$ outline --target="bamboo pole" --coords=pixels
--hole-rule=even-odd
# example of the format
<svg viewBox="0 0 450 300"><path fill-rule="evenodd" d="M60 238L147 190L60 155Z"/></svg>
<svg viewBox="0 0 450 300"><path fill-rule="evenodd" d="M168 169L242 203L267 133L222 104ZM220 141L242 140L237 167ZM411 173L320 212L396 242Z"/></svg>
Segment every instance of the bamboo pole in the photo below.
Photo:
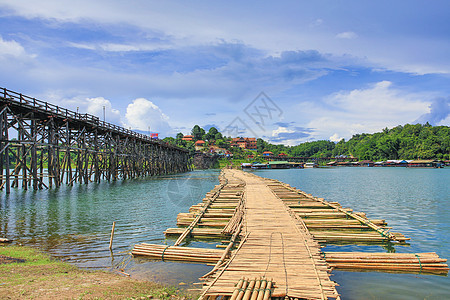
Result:
<svg viewBox="0 0 450 300"><path fill-rule="evenodd" d="M114 237L115 226L116 222L114 221L112 225L111 235L110 238L109 249L112 250L113 237Z"/></svg>

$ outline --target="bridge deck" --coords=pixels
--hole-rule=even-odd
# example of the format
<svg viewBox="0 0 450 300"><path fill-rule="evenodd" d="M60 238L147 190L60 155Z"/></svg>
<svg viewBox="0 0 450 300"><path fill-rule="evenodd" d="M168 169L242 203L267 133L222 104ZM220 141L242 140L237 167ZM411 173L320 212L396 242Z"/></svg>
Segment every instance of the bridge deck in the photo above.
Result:
<svg viewBox="0 0 450 300"><path fill-rule="evenodd" d="M246 200L244 223L244 230L248 235L246 240L227 265L212 278L205 291L205 296L215 296L219 295L228 296L232 295L236 288L235 285L241 277L252 279L263 277L274 282L274 288L272 292L272 297L281 297L288 296L293 298L316 299L338 298L338 294L335 288L335 283L329 279L329 270L326 263L320 256L320 247L300 221L292 216L283 202L275 195L262 178L236 170L226 170L225 176L238 178L246 182L245 190Z"/></svg>

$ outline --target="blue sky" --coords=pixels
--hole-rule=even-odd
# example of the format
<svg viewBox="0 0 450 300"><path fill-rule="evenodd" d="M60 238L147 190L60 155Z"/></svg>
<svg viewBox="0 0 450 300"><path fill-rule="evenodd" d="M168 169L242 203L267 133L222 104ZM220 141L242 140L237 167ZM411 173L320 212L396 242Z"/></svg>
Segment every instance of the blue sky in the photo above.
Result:
<svg viewBox="0 0 450 300"><path fill-rule="evenodd" d="M205 127L216 126L227 134L261 137L276 143L295 144L309 140L350 138L353 134L379 131L385 127L428 121L435 125L450 125L450 1L298 1L177 1L84 1L6 1L0 0L0 86L70 108L102 117L105 105L107 121L137 130L159 132L164 136L181 132L187 134L195 123Z"/></svg>

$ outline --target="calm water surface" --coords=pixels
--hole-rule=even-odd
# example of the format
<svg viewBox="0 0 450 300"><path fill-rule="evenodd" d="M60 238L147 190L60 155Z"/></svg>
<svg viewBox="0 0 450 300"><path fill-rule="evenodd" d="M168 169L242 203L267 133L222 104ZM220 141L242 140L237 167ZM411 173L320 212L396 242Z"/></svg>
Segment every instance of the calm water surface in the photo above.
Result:
<svg viewBox="0 0 450 300"><path fill-rule="evenodd" d="M342 206L352 208L356 211L365 212L369 218L378 219L385 219L394 232L400 232L411 239L409 247L401 246L394 246L396 252L435 252L443 258L450 258L450 168L438 169L378 168L345 168L340 168L276 170L262 170L255 173L261 176L280 180L299 188L306 192L330 201L338 201ZM333 271L332 279L339 284L338 290L342 295L344 299L450 299L450 281L448 277L424 275L402 274L392 274L372 272L351 272ZM327 246L324 251L358 251L387 252L381 246Z"/></svg>
<svg viewBox="0 0 450 300"><path fill-rule="evenodd" d="M2 194L0 202L0 235L13 239L18 243L39 247L53 255L85 268L109 268L120 263L134 244L143 242L154 243L174 243L164 239L163 231L167 228L176 226L176 217L179 212L187 212L190 206L201 201L205 194L217 184L218 171L207 170L163 177L149 178L111 183L94 184L39 191L12 190L10 195ZM264 177L274 178L288 183L316 196L340 203L357 211L365 211L370 218L385 219L395 232L400 232L411 238L410 246L394 246L396 252L437 252L442 258L450 258L450 169L360 168L331 168L327 169L260 170L254 173ZM345 299L450 299L450 281L448 277L404 274L391 274L371 272L347 272L333 271L333 278L339 285L338 290ZM126 271L135 277L173 284L197 282L199 277L212 268L204 265L155 262L140 258L132 260L126 267ZM384 252L388 250L380 246L326 246L325 251L361 251ZM116 221L116 231L112 256L108 248L112 221ZM191 242L192 247L214 247L214 244Z"/></svg>

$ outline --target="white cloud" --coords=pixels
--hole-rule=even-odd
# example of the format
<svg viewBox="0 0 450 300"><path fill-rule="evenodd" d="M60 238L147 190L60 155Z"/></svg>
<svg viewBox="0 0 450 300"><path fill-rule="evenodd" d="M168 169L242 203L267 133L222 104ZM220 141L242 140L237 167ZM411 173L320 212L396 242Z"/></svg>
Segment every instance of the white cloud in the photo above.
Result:
<svg viewBox="0 0 450 300"><path fill-rule="evenodd" d="M272 131L272 135L273 137L277 137L282 133L291 133L295 132L295 131L288 129L289 128L279 126L277 129L273 130Z"/></svg>
<svg viewBox="0 0 450 300"><path fill-rule="evenodd" d="M122 124L120 111L112 107L111 101L102 97L96 97L92 98L80 96L78 96L71 98L64 98L61 91L53 91L48 93L44 97L45 101L48 101L53 104L59 105L65 108L81 114L87 113L95 116L102 120L105 115L106 122L113 123L121 126ZM103 109L105 114L103 115Z"/></svg>
<svg viewBox="0 0 450 300"><path fill-rule="evenodd" d="M5 40L0 36L0 56L10 56L17 57L21 56L25 54L25 51L21 44L13 40L9 41Z"/></svg>
<svg viewBox="0 0 450 300"><path fill-rule="evenodd" d="M345 32L342 32L336 35L336 38L343 39L354 39L358 37L358 36L355 32L349 31Z"/></svg>
<svg viewBox="0 0 450 300"><path fill-rule="evenodd" d="M336 133L334 134L329 138L330 140L330 141L334 142L338 142L343 138L339 137L340 136Z"/></svg>
<svg viewBox="0 0 450 300"><path fill-rule="evenodd" d="M444 30L447 20L445 12L439 5L431 6L425 11L420 5L412 4L408 14L404 14L402 7L395 4L381 5L364 10L359 19L353 16L361 11L358 6L365 7L369 4L360 4L350 8L346 6L338 7L327 12L314 1L308 4L292 1L281 3L258 3L258 14L253 3L240 2L230 6L225 3L194 2L187 4L177 2L137 0L131 6L127 2L100 0L95 1L81 0L76 2L68 0L54 0L40 1L14 0L0 4L5 10L4 15L17 15L32 19L44 19L54 23L76 23L80 24L90 22L108 27L114 24L136 27L140 30L162 33L185 45L211 44L219 40L230 41L241 41L256 48L272 53L304 47L336 55L349 54L369 61L384 68L422 74L430 72L450 73L450 67L447 61L450 44ZM348 28L356 28L365 34L360 39L357 34ZM395 18L386 16L385 9L390 9ZM353 43L343 43L338 39L354 39ZM410 26L398 26L406 23ZM425 22L417 22L418 18ZM127 49L125 42L123 48Z"/></svg>
<svg viewBox="0 0 450 300"><path fill-rule="evenodd" d="M168 122L168 117L162 112L160 108L151 101L144 98L139 98L134 100L127 107L125 118L126 118L126 127L143 131L148 131L150 127L150 132L157 132L163 136L167 136L173 134L172 130L173 131Z"/></svg>
<svg viewBox="0 0 450 300"><path fill-rule="evenodd" d="M367 88L348 91L341 91L328 96L321 105L309 108L316 114L306 126L315 129L314 136L318 137L323 136L329 136L331 140L336 140L342 137L349 139L353 134L366 132L371 133L381 130L386 127L392 127L412 122L424 113L428 111L429 102L423 99L429 99L431 95L407 93L393 87L391 82L387 81L381 81Z"/></svg>
<svg viewBox="0 0 450 300"><path fill-rule="evenodd" d="M119 123L121 118L119 110L112 108L112 105L110 101L102 97L98 97L94 98L87 98L85 102L86 109L87 113L98 116L103 121L103 109L105 112L105 121L112 123Z"/></svg>
<svg viewBox="0 0 450 300"><path fill-rule="evenodd" d="M102 97L89 98L80 96L69 98L62 98L59 91L53 91L45 96L46 100L52 103L82 114L87 113L99 117L100 120L103 120L103 109L105 109L105 118L107 122L128 128L148 132L150 127L151 132L159 132L161 137L172 135L173 131L168 122L169 118L164 114L160 108L151 101L144 98L137 98L127 105L126 109L125 118L118 109L113 108L111 101Z"/></svg>
<svg viewBox="0 0 450 300"><path fill-rule="evenodd" d="M69 42L68 45L75 48L96 51L100 50L108 52L129 52L146 51L167 50L172 48L172 45L169 43L144 43L146 44L138 43L135 44L131 43L124 44L116 43L101 43L97 44L79 43Z"/></svg>

